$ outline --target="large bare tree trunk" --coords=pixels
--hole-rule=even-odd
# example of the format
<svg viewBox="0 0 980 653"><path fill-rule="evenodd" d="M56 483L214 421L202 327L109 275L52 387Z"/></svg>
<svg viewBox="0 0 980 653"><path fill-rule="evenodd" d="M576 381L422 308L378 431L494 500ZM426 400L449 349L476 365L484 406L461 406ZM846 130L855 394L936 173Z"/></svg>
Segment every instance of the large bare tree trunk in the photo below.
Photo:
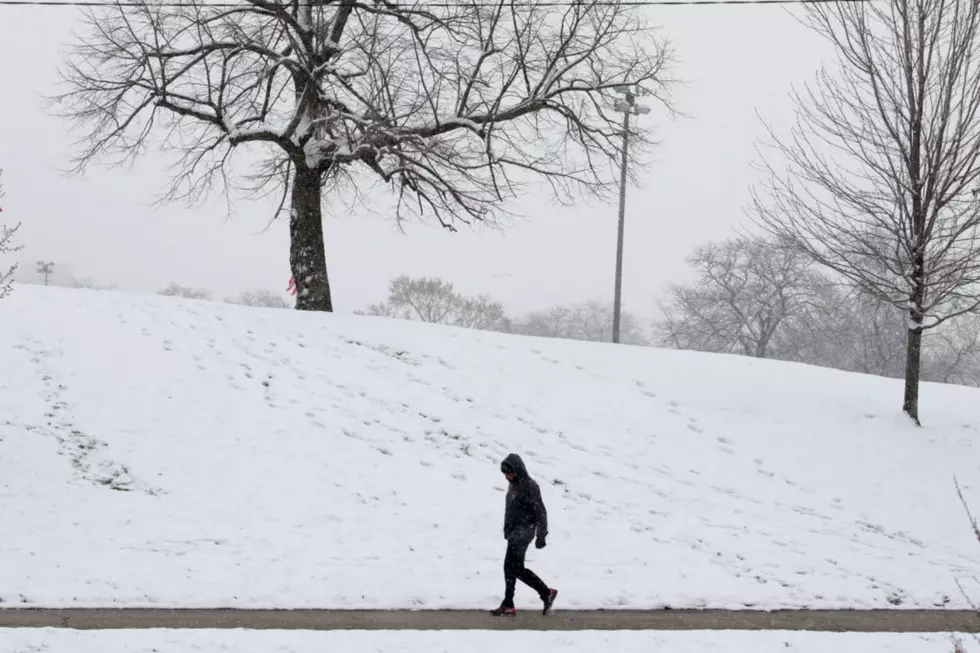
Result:
<svg viewBox="0 0 980 653"><path fill-rule="evenodd" d="M298 162L294 167L292 190L292 208L290 220L290 264L296 286L296 310L303 310L333 312L332 299L326 264L322 216L321 189L321 176L319 171L310 168Z"/></svg>
<svg viewBox="0 0 980 653"><path fill-rule="evenodd" d="M919 387L921 367L921 351L922 331L921 327L908 329L907 340L905 383L903 410L919 426Z"/></svg>
<svg viewBox="0 0 980 653"><path fill-rule="evenodd" d="M920 254L914 255L913 290L909 305L909 328L907 334L905 385L903 405L903 411L919 426L919 388L921 372L922 343L924 315L923 307L925 300L924 257Z"/></svg>

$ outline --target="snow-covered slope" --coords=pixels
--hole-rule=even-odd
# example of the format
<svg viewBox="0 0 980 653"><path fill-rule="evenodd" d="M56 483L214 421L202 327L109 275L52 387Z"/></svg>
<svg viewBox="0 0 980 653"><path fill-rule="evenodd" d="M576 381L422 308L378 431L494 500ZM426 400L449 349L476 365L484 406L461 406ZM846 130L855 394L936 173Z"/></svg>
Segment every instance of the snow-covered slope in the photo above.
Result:
<svg viewBox="0 0 980 653"><path fill-rule="evenodd" d="M952 483L955 473L980 512L980 391L957 387L923 386L924 429L911 427L898 413L899 382L798 365L733 357L507 336L374 318L314 315L120 293L22 287L0 304L0 596L7 604L337 607L488 607L500 600L503 488L498 462L510 451L520 452L542 486L552 522L549 547L529 554L529 565L560 590L562 607L749 606L931 606L947 595L953 606L963 604L955 578L980 574L980 546L972 538ZM521 587L519 603L534 606L537 598Z"/></svg>

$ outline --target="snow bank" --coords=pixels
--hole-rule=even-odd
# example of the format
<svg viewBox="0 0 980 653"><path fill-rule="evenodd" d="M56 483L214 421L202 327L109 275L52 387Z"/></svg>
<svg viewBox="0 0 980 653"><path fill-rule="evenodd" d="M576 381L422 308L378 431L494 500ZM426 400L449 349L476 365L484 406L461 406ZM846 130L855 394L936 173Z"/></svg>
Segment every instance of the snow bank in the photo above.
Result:
<svg viewBox="0 0 980 653"><path fill-rule="evenodd" d="M0 305L0 594L7 604L393 608L492 607L501 595L503 481L497 464L510 451L520 452L541 484L551 517L549 547L529 554L529 565L562 592L559 607L923 607L966 604L954 581L980 574L980 553L952 487L955 473L980 513L980 390L926 384L922 391L924 429L912 427L899 415L900 382L812 367L726 356L506 336L376 318L316 315L112 292L21 287ZM519 587L519 605L535 606L538 599Z"/></svg>
<svg viewBox="0 0 980 653"><path fill-rule="evenodd" d="M630 653L665 651L672 653L869 653L952 653L953 647L949 635L916 634L811 633L778 631L760 632L720 632L716 631L654 632L649 631L556 633L552 632L456 632L330 631L326 632L296 631L164 630L78 631L52 629L26 630L0 630L0 649L14 653L41 651L48 653L193 653L228 651L236 653L321 653L326 650L354 653L496 653L500 651L533 651L541 653L591 653L602 650ZM970 653L980 649L968 635L961 638Z"/></svg>

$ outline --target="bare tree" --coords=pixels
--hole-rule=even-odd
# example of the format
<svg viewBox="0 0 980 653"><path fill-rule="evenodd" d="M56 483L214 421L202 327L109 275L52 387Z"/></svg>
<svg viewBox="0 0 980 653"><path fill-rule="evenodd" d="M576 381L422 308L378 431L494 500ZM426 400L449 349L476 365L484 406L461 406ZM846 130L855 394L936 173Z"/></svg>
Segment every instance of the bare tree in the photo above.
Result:
<svg viewBox="0 0 980 653"><path fill-rule="evenodd" d="M387 305L402 319L413 319L431 323L449 323L462 298L455 291L452 283L436 278L413 278L403 275L392 280L389 285L389 297Z"/></svg>
<svg viewBox="0 0 980 653"><path fill-rule="evenodd" d="M12 227L8 227L5 225L0 225L0 255L5 255L18 251L21 247L13 245L13 238L20 226L18 224ZM5 269L0 266L0 299L4 298L10 293L14 276L17 269L17 265L15 262ZM0 168L0 199L4 198L3 181L3 172Z"/></svg>
<svg viewBox="0 0 980 653"><path fill-rule="evenodd" d="M787 322L805 320L826 280L811 271L812 261L796 250L780 247L762 239L732 238L721 243L698 247L688 260L698 276L692 284L670 286L670 301L660 307L664 316L655 326L658 341L676 348L718 352L735 352L754 357L770 357L773 353L772 346Z"/></svg>
<svg viewBox="0 0 980 653"><path fill-rule="evenodd" d="M371 305L364 311L358 311L358 314L415 320L485 330L503 330L507 322L506 313L502 304L485 294L474 297L467 297L457 292L452 283L436 278L413 278L403 275L392 280L389 285L389 294L387 302Z"/></svg>
<svg viewBox="0 0 980 653"><path fill-rule="evenodd" d="M512 322L511 331L523 335L603 342L612 342L613 307L611 303L589 301L577 304L555 306L549 309L531 312L520 319ZM620 341L625 344L642 345L649 345L642 322L633 314L625 310L621 312Z"/></svg>
<svg viewBox="0 0 980 653"><path fill-rule="evenodd" d="M505 310L502 304L485 293L472 298L464 297L457 308L453 323L454 325L473 329L498 331L509 330L509 321Z"/></svg>
<svg viewBox="0 0 980 653"><path fill-rule="evenodd" d="M235 297L228 299L226 302L245 306L275 308L290 308L290 304L280 295L271 291L259 289L249 289L242 292Z"/></svg>
<svg viewBox="0 0 980 653"><path fill-rule="evenodd" d="M157 293L160 295L167 296L180 297L188 299L205 300L211 299L211 293L207 290L183 286L175 283L171 283Z"/></svg>
<svg viewBox="0 0 980 653"><path fill-rule="evenodd" d="M240 187L259 193L281 191L280 206L290 217L290 264L297 286L297 309L332 311L321 216L323 193L361 187L370 176L388 185L397 198L397 216L430 215L451 230L457 221L487 220L531 178L544 178L564 201L580 193L602 194L615 187L612 166L620 150L621 127L612 106L611 88L622 83L642 83L666 102L668 50L644 25L640 12L618 1L594 0L573 3L393 2L386 0L246 0L240 5L139 1L87 12L87 28L64 72L67 91L57 99L62 112L84 129L77 161L79 169L94 160L129 161L146 148L154 131L181 157L168 197L195 199L214 188ZM249 143L262 163L240 176L231 164L233 151Z"/></svg>
<svg viewBox="0 0 980 653"><path fill-rule="evenodd" d="M822 70L815 84L795 94L799 122L790 140L776 139L778 150L789 163L784 174L770 161L768 192L756 193L754 205L758 223L867 292L907 312L907 347L903 411L919 423L918 392L923 331L980 306L980 207L974 194L980 174L980 4L972 0L888 0L880 3L830 3L807 5L808 24L832 43L839 57L839 71Z"/></svg>

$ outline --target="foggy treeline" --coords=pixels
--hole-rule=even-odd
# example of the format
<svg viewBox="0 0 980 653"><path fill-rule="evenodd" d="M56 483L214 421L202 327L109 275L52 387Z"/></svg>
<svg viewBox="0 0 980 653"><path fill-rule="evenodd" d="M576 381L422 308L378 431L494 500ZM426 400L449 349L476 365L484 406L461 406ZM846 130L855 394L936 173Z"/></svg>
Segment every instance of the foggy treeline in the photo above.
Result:
<svg viewBox="0 0 980 653"><path fill-rule="evenodd" d="M689 283L670 286L667 299L659 305L657 318L647 321L626 310L622 316L622 341L627 344L648 345L785 360L902 379L905 371L907 328L905 312L846 282L818 269L811 259L794 249L781 247L766 239L735 238L699 247L688 259L695 278ZM489 295L469 296L456 290L452 282L443 279L400 276L390 282L387 301L366 307L359 314L390 317L532 336L611 342L612 302L594 301L556 305L514 316L500 302ZM923 380L980 386L980 315L973 313L930 330L923 341L922 373Z"/></svg>
<svg viewBox="0 0 980 653"><path fill-rule="evenodd" d="M246 306L273 308L293 308L292 304L280 294L264 289L249 288L235 295L226 297L219 301ZM117 284L103 284L90 277L77 277L70 273L63 273L56 265L48 285L69 288L99 290L119 290ZM210 301L216 299L210 290L171 282L157 291L158 295ZM24 274L17 279L19 282L31 285L38 285L43 282L36 276Z"/></svg>

